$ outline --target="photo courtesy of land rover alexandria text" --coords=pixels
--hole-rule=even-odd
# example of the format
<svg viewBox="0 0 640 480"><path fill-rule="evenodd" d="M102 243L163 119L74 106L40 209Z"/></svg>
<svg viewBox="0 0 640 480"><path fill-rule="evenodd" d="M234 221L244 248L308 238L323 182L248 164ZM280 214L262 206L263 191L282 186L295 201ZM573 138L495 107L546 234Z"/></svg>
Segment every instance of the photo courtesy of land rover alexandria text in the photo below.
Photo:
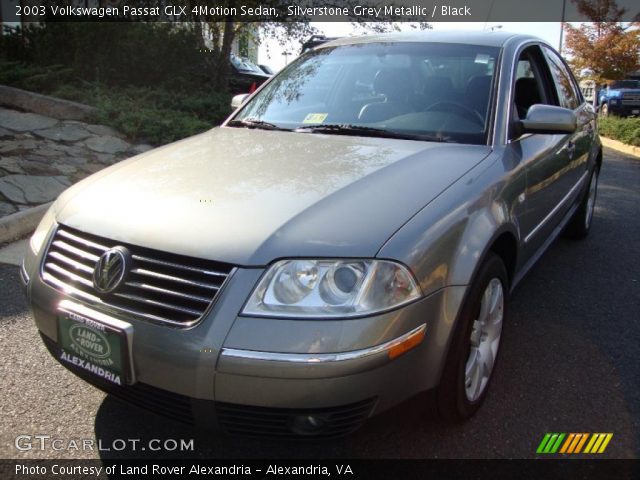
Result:
<svg viewBox="0 0 640 480"><path fill-rule="evenodd" d="M34 233L21 271L25 289L41 338L56 359L80 377L115 396L173 418L217 431L249 435L330 437L350 433L372 416L419 394L426 408L453 422L471 417L483 402L496 367L510 292L560 233L577 239L588 235L593 217L602 153L593 107L585 102L572 73L556 51L538 38L502 32L412 32L342 38L311 48L251 94L234 97L235 112L220 127L127 159L69 188L53 204Z"/></svg>

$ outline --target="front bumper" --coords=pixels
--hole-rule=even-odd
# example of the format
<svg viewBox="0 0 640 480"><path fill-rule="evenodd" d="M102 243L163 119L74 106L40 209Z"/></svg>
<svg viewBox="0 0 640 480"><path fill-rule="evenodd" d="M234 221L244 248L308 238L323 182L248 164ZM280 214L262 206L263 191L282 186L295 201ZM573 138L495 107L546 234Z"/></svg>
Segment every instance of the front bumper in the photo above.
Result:
<svg viewBox="0 0 640 480"><path fill-rule="evenodd" d="M640 105L632 105L626 104L619 102L615 103L611 102L609 104L609 110L612 114L621 116L625 116L636 115L640 114Z"/></svg>
<svg viewBox="0 0 640 480"><path fill-rule="evenodd" d="M292 433L291 423L296 417L313 415L340 420L341 429L327 427L326 434L348 433L369 417L438 384L451 332L465 287L449 287L395 311L371 317L346 320L283 320L242 317L238 315L245 300L261 275L262 270L238 269L220 294L211 310L196 326L186 329L172 328L129 318L120 318L133 326L131 360L137 383L119 388L67 365L75 373L103 390L154 411L191 423L210 428L222 427L234 433ZM58 356L57 313L60 301L78 302L42 282L34 258L25 264L26 290L38 329L52 354ZM425 339L406 353L394 359L389 359L389 350L402 341L423 334ZM279 418L278 422L264 421L265 418Z"/></svg>

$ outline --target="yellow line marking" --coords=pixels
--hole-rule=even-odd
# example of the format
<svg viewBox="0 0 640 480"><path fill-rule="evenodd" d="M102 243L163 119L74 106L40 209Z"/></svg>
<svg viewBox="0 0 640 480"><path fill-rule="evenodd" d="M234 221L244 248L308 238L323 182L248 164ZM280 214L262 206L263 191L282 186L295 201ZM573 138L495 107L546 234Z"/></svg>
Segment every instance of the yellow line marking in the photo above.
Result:
<svg viewBox="0 0 640 480"><path fill-rule="evenodd" d="M564 443L559 453L563 454L567 452L566 451L568 447L572 441L574 439L575 435L574 433L570 433L566 441Z"/></svg>
<svg viewBox="0 0 640 480"><path fill-rule="evenodd" d="M592 434L590 439L583 453L591 453L591 449L598 435L596 434Z"/></svg>
<svg viewBox="0 0 640 480"><path fill-rule="evenodd" d="M598 453L603 453L605 450L613 435L612 433L607 433L605 439L601 445L599 450Z"/></svg>
<svg viewBox="0 0 640 480"><path fill-rule="evenodd" d="M591 450L592 455L593 454L596 454L602 442L606 436L607 435L603 433L599 433L596 441Z"/></svg>

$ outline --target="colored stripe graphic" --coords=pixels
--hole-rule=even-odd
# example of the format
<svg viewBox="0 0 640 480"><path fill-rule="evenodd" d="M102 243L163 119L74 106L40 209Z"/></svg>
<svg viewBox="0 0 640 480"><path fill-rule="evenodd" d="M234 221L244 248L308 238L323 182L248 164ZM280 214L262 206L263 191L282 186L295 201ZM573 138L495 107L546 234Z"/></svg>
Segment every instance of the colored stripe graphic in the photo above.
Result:
<svg viewBox="0 0 640 480"><path fill-rule="evenodd" d="M595 454L599 454L604 452L610 441L613 435L612 433L594 433L588 443L585 449L584 453Z"/></svg>
<svg viewBox="0 0 640 480"><path fill-rule="evenodd" d="M542 440L538 447L536 452L539 453L551 454L556 453L566 435L565 433L547 433Z"/></svg>
<svg viewBox="0 0 640 480"><path fill-rule="evenodd" d="M578 434L572 433L567 437L567 439L563 445L559 453L564 454L565 452L566 454L568 449Z"/></svg>
<svg viewBox="0 0 640 480"><path fill-rule="evenodd" d="M545 447L552 434L548 433L543 437L543 438L536 451L536 453L543 453Z"/></svg>
<svg viewBox="0 0 640 480"><path fill-rule="evenodd" d="M597 452L600 454L604 452L609 443L612 438L613 434L611 433L607 433L605 439L600 447L599 451Z"/></svg>
<svg viewBox="0 0 640 480"><path fill-rule="evenodd" d="M586 442L589 435L588 433L583 433L581 434L582 438L581 439L575 448L575 451L572 453L580 453L583 447Z"/></svg>
<svg viewBox="0 0 640 480"><path fill-rule="evenodd" d="M564 454L578 454L582 453L589 454L600 454L604 452L613 436L613 433L571 433L567 434L563 433L546 433L537 448L536 453L541 454L553 454L557 453Z"/></svg>

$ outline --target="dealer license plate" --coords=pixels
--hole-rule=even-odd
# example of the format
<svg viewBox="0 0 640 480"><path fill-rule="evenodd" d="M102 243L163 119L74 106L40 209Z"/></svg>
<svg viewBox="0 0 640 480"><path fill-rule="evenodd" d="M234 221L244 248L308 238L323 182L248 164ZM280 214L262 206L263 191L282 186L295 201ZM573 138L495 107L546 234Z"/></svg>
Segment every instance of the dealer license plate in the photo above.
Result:
<svg viewBox="0 0 640 480"><path fill-rule="evenodd" d="M61 312L58 318L58 337L61 350L59 360L65 363L71 364L105 380L118 385L124 385L129 383L128 349L125 332L115 327L82 315L71 312Z"/></svg>

